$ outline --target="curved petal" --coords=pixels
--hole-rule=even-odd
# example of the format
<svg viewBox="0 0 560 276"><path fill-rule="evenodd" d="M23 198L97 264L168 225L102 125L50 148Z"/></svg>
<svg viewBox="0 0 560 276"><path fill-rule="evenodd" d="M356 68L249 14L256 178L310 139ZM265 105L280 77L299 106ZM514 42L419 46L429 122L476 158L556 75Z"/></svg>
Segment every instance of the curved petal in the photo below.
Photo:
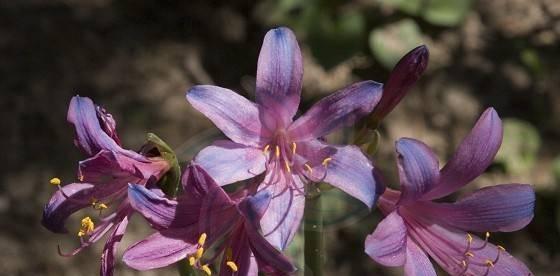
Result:
<svg viewBox="0 0 560 276"><path fill-rule="evenodd" d="M41 222L44 227L53 232L58 233L66 233L67 231L64 225L65 222L68 217L75 212L83 208L90 207L93 199L101 200L111 195L119 193L119 187L114 187L110 185L95 186L91 184L81 183L73 183L63 186L60 191L55 192L49 201L44 207L42 220Z"/></svg>
<svg viewBox="0 0 560 276"><path fill-rule="evenodd" d="M295 36L292 31L284 27L269 30L265 36L258 60L256 82L256 100L265 116L275 118L278 125L274 126L269 126L272 130L276 127L285 127L290 123L298 108L300 100L300 95L302 86L303 68L301 52Z"/></svg>
<svg viewBox="0 0 560 276"><path fill-rule="evenodd" d="M207 171L210 176L220 185L225 185L254 177L264 172L266 158L261 149L246 146L225 140L220 140L200 151L195 158L195 162Z"/></svg>
<svg viewBox="0 0 560 276"><path fill-rule="evenodd" d="M379 196L383 191L383 185L377 185L374 177L373 166L369 160L357 146L334 146L337 150L335 154L331 156L332 160L327 165L327 172L324 181L340 189L351 196L361 201L370 208L373 206Z"/></svg>
<svg viewBox="0 0 560 276"><path fill-rule="evenodd" d="M352 124L362 117L370 113L381 98L382 92L382 84L372 81L365 81L351 85L324 98L311 107L306 113L295 121L288 129L290 137L295 141L307 140L324 136L340 126Z"/></svg>
<svg viewBox="0 0 560 276"><path fill-rule="evenodd" d="M298 229L303 216L305 197L303 191L303 184L299 178L284 174L280 175L279 179L273 180L271 172L265 178L264 183L259 186L259 189L268 191L273 196L265 214L261 220L261 227L265 237L271 244L281 250L284 250L292 240Z"/></svg>
<svg viewBox="0 0 560 276"><path fill-rule="evenodd" d="M110 130L110 134L113 135L114 129L111 130L112 125L101 125L95 105L92 100L86 97L75 96L71 99L67 116L67 120L75 127L75 145L91 157L102 150L116 151L131 157L141 159L143 157L135 152L123 149L104 129Z"/></svg>
<svg viewBox="0 0 560 276"><path fill-rule="evenodd" d="M493 108L488 108L481 116L467 137L461 143L453 156L440 172L440 183L429 193L423 198L428 199L440 198L452 193L468 183L485 171L487 167L491 164L501 144L503 135L503 130L501 120L496 112Z"/></svg>
<svg viewBox="0 0 560 276"><path fill-rule="evenodd" d="M230 237L228 246L226 247L228 251L224 255L220 268L220 276L235 275L250 275L248 274L251 264L251 250L249 246L248 237L244 232L242 228L238 228L238 230ZM236 265L238 269L237 271L233 271L226 263L232 260ZM232 256L227 256L230 252Z"/></svg>
<svg viewBox="0 0 560 276"><path fill-rule="evenodd" d="M129 184L128 193L128 198L132 207L138 212L154 227L158 229L165 229L171 227L185 227L194 224L198 219L200 212L200 203L193 199L181 198L180 202L174 201L158 195L141 185L137 185Z"/></svg>
<svg viewBox="0 0 560 276"><path fill-rule="evenodd" d="M195 253L197 246L198 232L191 228L180 228L178 229L170 229L155 233L151 235L147 238L129 247L125 252L123 256L123 261L129 266L138 270L146 270L164 267L184 259L187 255Z"/></svg>
<svg viewBox="0 0 560 276"><path fill-rule="evenodd" d="M393 69L383 89L383 96L373 111L372 116L378 120L379 120L386 116L401 100L420 77L428 65L429 53L426 46L422 45L412 50L401 59Z"/></svg>
<svg viewBox="0 0 560 276"><path fill-rule="evenodd" d="M186 97L190 104L209 119L229 138L233 141L241 144L255 146L261 145L263 138L267 136L266 130L263 129L259 117L259 111L256 105L242 96L228 89L215 86L205 85L198 85L193 87L187 92Z"/></svg>
<svg viewBox="0 0 560 276"><path fill-rule="evenodd" d="M454 203L438 203L426 202L419 204L416 208L426 216L445 224L467 231L480 232L509 232L518 230L526 226L532 219L534 215L535 198L535 194L531 185L523 184L504 184L480 189L468 196Z"/></svg>
<svg viewBox="0 0 560 276"><path fill-rule="evenodd" d="M439 182L439 163L437 157L429 147L423 143L414 139L402 138L396 142L396 146L399 176L402 194L401 195L400 203L404 204L414 202L432 189Z"/></svg>
<svg viewBox="0 0 560 276"><path fill-rule="evenodd" d="M258 192L253 196L248 196L241 201L238 205L238 208L242 216L252 225L258 227L260 220L267 210L271 200L272 194L267 190L265 189Z"/></svg>
<svg viewBox="0 0 560 276"><path fill-rule="evenodd" d="M473 235L468 235L466 232L446 227L437 223L432 220L426 219L418 215L416 210L409 210L407 205L406 208L400 208L400 213L406 221L409 228L408 234L424 252L428 254L447 272L452 275L533 275L525 265L507 253L503 247L498 247ZM472 254L465 254L468 252Z"/></svg>
<svg viewBox="0 0 560 276"><path fill-rule="evenodd" d="M296 267L291 262L291 261L278 250L271 245L258 231L253 225L248 225L246 221L245 225L251 249L258 263L259 270L267 274L276 275L285 275L296 271Z"/></svg>
<svg viewBox="0 0 560 276"><path fill-rule="evenodd" d="M101 261L100 276L112 276L114 267L115 257L118 245L122 239L125 231L128 224L128 216L125 216L116 226L116 227L112 233L108 238L104 247L102 256Z"/></svg>
<svg viewBox="0 0 560 276"><path fill-rule="evenodd" d="M407 276L437 276L434 267L431 263L428 257L416 243L412 239L408 238L406 249L406 260L404 268L405 274Z"/></svg>
<svg viewBox="0 0 560 276"><path fill-rule="evenodd" d="M378 224L374 232L366 237L365 244L365 252L374 260L382 265L394 267L397 266L401 266L405 264L407 248L407 230L403 220L397 212L392 212Z"/></svg>

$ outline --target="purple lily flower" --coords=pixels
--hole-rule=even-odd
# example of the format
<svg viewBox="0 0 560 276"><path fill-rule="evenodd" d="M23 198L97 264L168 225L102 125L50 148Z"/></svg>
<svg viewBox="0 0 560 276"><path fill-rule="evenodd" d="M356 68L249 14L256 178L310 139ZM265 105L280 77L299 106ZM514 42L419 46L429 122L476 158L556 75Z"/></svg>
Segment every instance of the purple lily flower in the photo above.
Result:
<svg viewBox="0 0 560 276"><path fill-rule="evenodd" d="M206 85L194 86L185 96L193 107L209 118L231 141L218 141L201 151L194 159L222 186L265 173L265 178L259 189L268 191L273 197L261 223L265 235L270 242L280 249L284 249L292 239L300 224L304 206L305 184L324 181L337 187L371 207L382 190L375 182L372 173L373 165L357 146L334 146L321 141L322 137L345 124L350 124L371 112L381 97L382 84L371 81L358 82L326 97L310 108L304 115L293 121L299 106L303 72L301 53L294 34L287 28L282 27L268 31L259 55L256 80L256 104L228 89Z"/></svg>
<svg viewBox="0 0 560 276"><path fill-rule="evenodd" d="M75 145L90 157L79 163L78 182L60 187L61 181L56 177L50 181L59 188L44 207L42 222L43 226L54 233L66 233L65 222L70 215L81 209L88 208L99 210L99 214L106 209L115 209L112 213L98 219L93 219L89 216L82 219L81 227L77 234L81 244L78 248L67 254L62 253L59 247L59 254L66 256L74 255L95 242L111 230L104 248L101 263L100 275L112 275L116 248L124 233L129 219L133 211L127 199L127 184L131 182L146 185L148 181L155 182L169 170L170 164L161 157L150 157L122 148L115 129L116 124L111 115L101 107L94 104L90 98L75 96L71 100L68 112L68 121L74 125L76 134Z"/></svg>
<svg viewBox="0 0 560 276"><path fill-rule="evenodd" d="M433 200L447 196L471 181L483 172L491 163L501 144L503 132L500 119L494 109L489 108L482 115L471 132L463 141L449 162L440 171L437 157L425 144L416 140L404 138L396 142L401 191L389 189L380 197L378 205L385 218L365 241L365 251L374 261L387 266L404 266L405 275L436 275L434 268L428 258L427 254L451 275L533 275L526 266L506 252L505 247L494 245L488 241L491 232L509 232L521 229L532 220L535 201L534 189L528 184L504 184L480 189L468 196L453 203L434 202ZM468 232L486 232L484 240Z"/></svg>
<svg viewBox="0 0 560 276"><path fill-rule="evenodd" d="M257 275L258 271L276 275L284 275L295 271L295 267L259 233L259 221L270 203L271 195L266 191L261 191L252 196L237 192L234 197L230 197L202 168L196 165L190 165L183 174L182 181L185 193L174 200L164 198L140 185L129 185L129 199L132 205L139 212L156 228L160 231L133 245L124 252L123 261L131 267L140 270L145 270L163 267L187 258L191 266L211 274L209 264L222 254L220 275ZM216 248L211 257L203 257L210 246Z"/></svg>

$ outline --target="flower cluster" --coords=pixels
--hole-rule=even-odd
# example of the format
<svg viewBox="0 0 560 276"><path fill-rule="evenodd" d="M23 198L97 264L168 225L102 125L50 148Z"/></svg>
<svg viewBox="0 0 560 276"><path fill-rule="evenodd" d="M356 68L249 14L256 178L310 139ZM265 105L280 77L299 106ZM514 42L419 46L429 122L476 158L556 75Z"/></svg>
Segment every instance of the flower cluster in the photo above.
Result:
<svg viewBox="0 0 560 276"><path fill-rule="evenodd" d="M404 266L406 275L436 275L428 255L452 275L530 275L530 271L503 248L489 242L490 232L519 230L532 220L535 197L531 185L506 184L481 189L455 203L435 202L470 182L490 165L501 143L502 135L501 120L492 108L485 111L471 132L460 145L456 153L441 170L435 154L422 142L404 137L396 143L401 190L387 189L371 159L359 146L376 147L375 143L359 136L355 145L334 145L327 142L324 136L345 126L361 125L363 132L374 131L381 121L398 103L427 67L428 53L426 46L415 48L396 65L385 86L373 81L359 82L328 95L298 117L303 73L302 56L294 34L288 28L276 28L266 34L258 59L255 103L226 88L206 85L193 86L186 94L187 101L216 125L228 139L217 141L202 150L181 170L173 151L157 136L149 134L146 144L137 152L122 148L112 116L88 98L77 96L71 99L67 120L75 127L75 143L88 157L78 163L78 176L75 183L64 185L58 177L50 180L58 189L44 208L42 224L52 232L64 233L66 219L76 211L94 212L83 218L76 232L81 245L69 253L59 252L62 256L74 255L108 234L101 260L100 275L112 275L117 247L125 232L129 218L136 213L142 216L156 232L127 248L123 256L124 263L137 270L160 268L182 261L192 269L210 275L217 269L220 275L294 274L296 268L283 252L293 239L301 223L308 195L319 188L318 183L328 183L362 202L370 209L377 206L385 218L365 241L365 251L374 261L387 266ZM236 189L226 193L222 186L240 182ZM485 240L478 238L473 232L486 232Z"/></svg>

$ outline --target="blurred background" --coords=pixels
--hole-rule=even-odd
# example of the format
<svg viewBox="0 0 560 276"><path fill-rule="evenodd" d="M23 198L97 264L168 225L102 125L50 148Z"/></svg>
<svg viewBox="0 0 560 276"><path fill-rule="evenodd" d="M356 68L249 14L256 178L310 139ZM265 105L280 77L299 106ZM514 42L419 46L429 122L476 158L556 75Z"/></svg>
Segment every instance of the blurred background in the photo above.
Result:
<svg viewBox="0 0 560 276"><path fill-rule="evenodd" d="M257 56L265 33L271 26L286 25L296 32L304 57L303 111L318 99L355 81L369 79L384 82L391 68L404 53L420 44L427 44L431 54L428 70L417 85L383 123L381 147L374 160L392 187L397 183L393 141L404 136L422 140L435 149L443 164L486 107L493 106L504 119L505 133L503 145L495 163L464 192L488 185L513 182L533 184L537 192L536 214L532 223L520 232L492 235L491 241L503 245L514 255L526 263L536 275L560 275L560 92L560 0L501 0L485 1L463 0L309 0L252 1L246 0L212 1L100 0L0 1L0 119L3 131L0 142L4 148L0 165L0 275L96 275L102 243L72 258L58 257L57 243L67 252L79 244L75 235L56 235L48 232L39 223L43 206L55 190L47 181L56 175L66 183L75 179L77 162L85 157L73 146L73 130L66 121L67 105L74 94L92 97L95 102L106 107L117 119L119 134L127 148L136 149L142 145L146 132L154 132L175 148L182 161L188 161L196 151L221 135L208 120L193 110L184 98L186 89L196 84L214 84L232 89L253 98ZM327 223L328 257L325 265L332 275L402 275L402 269L382 269L363 253L363 241L380 219L377 212L368 215L361 205L333 190L328 193ZM136 217L120 249L151 232L140 218ZM116 275L177 275L174 268L138 273L118 263ZM301 260L301 240L298 236L289 251L295 261ZM78 228L80 219L76 216L67 223L72 232ZM350 133L347 128L339 136Z"/></svg>

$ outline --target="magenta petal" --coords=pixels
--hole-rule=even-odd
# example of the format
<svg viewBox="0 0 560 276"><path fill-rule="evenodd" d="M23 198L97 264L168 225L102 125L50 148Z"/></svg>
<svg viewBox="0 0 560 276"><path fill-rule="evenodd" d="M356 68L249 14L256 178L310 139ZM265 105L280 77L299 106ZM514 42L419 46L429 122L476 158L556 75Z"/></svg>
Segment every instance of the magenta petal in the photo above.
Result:
<svg viewBox="0 0 560 276"><path fill-rule="evenodd" d="M261 227L264 235L269 242L274 246L282 250L286 248L292 240L298 229L302 219L304 207L305 199L303 192L303 184L298 177L293 177L284 173L277 182L269 183L271 174L268 174L263 183L259 187L273 195L272 199L265 214L261 220Z"/></svg>
<svg viewBox="0 0 560 276"><path fill-rule="evenodd" d="M119 244L122 239L128 223L128 216L125 216L117 225L112 234L108 238L104 247L102 256L101 261L100 275L105 276L112 276L114 267L115 257L117 249L117 245Z"/></svg>
<svg viewBox="0 0 560 276"><path fill-rule="evenodd" d="M399 202L404 204L416 201L438 184L439 178L439 163L437 157L430 148L423 143L414 139L402 138L396 142L396 149L398 156L398 169L402 194Z"/></svg>
<svg viewBox="0 0 560 276"><path fill-rule="evenodd" d="M370 113L380 99L382 94L382 84L371 81L365 81L351 85L324 98L311 107L307 112L293 123L288 130L291 137L294 141L299 141L312 139L324 136L339 127L352 124L362 117Z"/></svg>
<svg viewBox="0 0 560 276"><path fill-rule="evenodd" d="M160 196L141 185L136 185L130 184L128 190L128 198L131 206L145 218L151 225L157 229L165 229L171 227L185 227L197 222L200 211L200 204L194 199L184 198L179 202L167 199L167 198Z"/></svg>
<svg viewBox="0 0 560 276"><path fill-rule="evenodd" d="M247 223L245 223L245 228L249 237L250 246L259 266L259 270L267 274L276 275L284 275L296 271L296 267L292 264L288 258L270 244L258 231L254 226Z"/></svg>
<svg viewBox="0 0 560 276"><path fill-rule="evenodd" d="M365 241L365 252L374 260L382 265L395 267L404 265L406 257L407 239L407 230L403 220L397 212L392 212L378 224L376 229L372 234L368 235Z"/></svg>
<svg viewBox="0 0 560 276"><path fill-rule="evenodd" d="M383 191L383 186L376 183L373 174L373 166L369 160L357 146L334 146L337 150L328 164L325 182L329 183L345 192L351 196L361 201L371 208L379 196Z"/></svg>
<svg viewBox="0 0 560 276"><path fill-rule="evenodd" d="M229 138L235 142L247 145L257 146L261 145L263 137L267 136L260 122L259 115L259 111L256 105L242 96L228 89L215 86L205 85L199 85L193 87L187 92L186 97L190 104L196 109L208 118Z"/></svg>
<svg viewBox="0 0 560 276"><path fill-rule="evenodd" d="M224 185L247 179L252 178L264 172L265 168L265 162L266 158L261 149L246 146L225 140L220 140L200 151L195 158L195 162L207 171L218 184Z"/></svg>
<svg viewBox="0 0 560 276"><path fill-rule="evenodd" d="M187 255L192 254L196 251L197 247L196 239L198 239L199 233L191 228L179 228L166 230L152 234L147 238L133 245L126 250L123 256L123 261L129 266L138 270L146 270L164 267L184 259Z"/></svg>
<svg viewBox="0 0 560 276"><path fill-rule="evenodd" d="M293 117L297 111L299 104L302 85L303 69L302 58L299 46L294 34L288 28L280 27L269 31L265 36L258 60L256 82L256 100L264 114L260 114L267 118L272 119L279 125L269 125L273 122L267 122L268 127L271 129L278 127L287 127Z"/></svg>
<svg viewBox="0 0 560 276"><path fill-rule="evenodd" d="M453 156L449 161L442 169L440 175L440 183L430 193L425 196L425 199L433 199L443 197L452 193L471 181L485 171L487 167L491 164L502 142L503 130L501 120L496 112L493 108L488 108L481 116L467 137L461 143Z"/></svg>
<svg viewBox="0 0 560 276"><path fill-rule="evenodd" d="M243 230L244 229L240 227L233 233L229 240L229 243L226 250L231 249L231 259L222 258L222 262L220 268L220 276L235 275L250 275L248 274L251 264L251 250L249 246L248 238ZM236 272L232 271L230 267L225 263L228 261L233 261L237 265L238 271Z"/></svg>
<svg viewBox="0 0 560 276"><path fill-rule="evenodd" d="M267 210L271 200L272 194L267 190L265 189L258 192L253 196L248 196L239 203L238 206L239 211L248 222L256 227L258 227L260 220Z"/></svg>
<svg viewBox="0 0 560 276"><path fill-rule="evenodd" d="M409 238L407 242L406 251L406 260L404 268L405 274L407 276L428 276L432 275L435 276L437 275L435 271L434 267L431 263L428 257L422 250L413 240Z"/></svg>
<svg viewBox="0 0 560 276"><path fill-rule="evenodd" d="M524 227L533 219L535 202L535 194L531 185L521 184L506 184L502 185L492 186L480 189L468 196L454 203L434 203L428 202L419 204L418 210L422 210L425 215L443 224L447 224L466 231L481 232L495 232L499 231L504 232L509 232L518 230Z"/></svg>
<svg viewBox="0 0 560 276"><path fill-rule="evenodd" d="M427 67L428 64L429 54L428 50L426 46L419 46L408 53L399 61L392 71L383 89L383 95L379 103L375 108L372 114L374 117L380 119L384 117L398 104L408 91L416 82Z"/></svg>

